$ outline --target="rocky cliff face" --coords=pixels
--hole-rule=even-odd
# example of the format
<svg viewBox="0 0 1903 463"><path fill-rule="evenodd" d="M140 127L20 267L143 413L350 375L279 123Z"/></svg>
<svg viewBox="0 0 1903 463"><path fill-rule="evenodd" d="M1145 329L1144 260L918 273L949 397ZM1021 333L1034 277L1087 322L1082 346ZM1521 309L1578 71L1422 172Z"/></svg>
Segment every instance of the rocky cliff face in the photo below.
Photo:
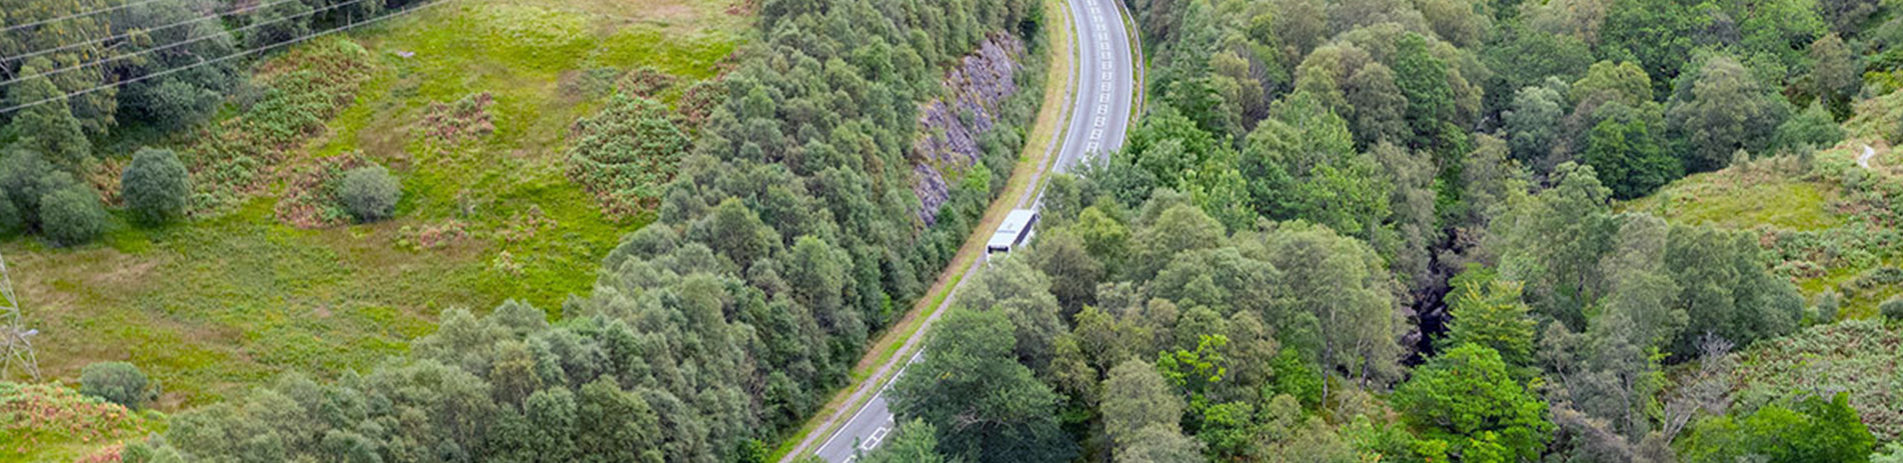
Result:
<svg viewBox="0 0 1903 463"><path fill-rule="evenodd" d="M949 197L948 177L956 177L981 159L980 137L994 127L996 117L1005 101L1019 91L1014 77L1020 66L1017 61L1024 52L1024 46L1016 36L1004 34L989 39L950 71L942 83L949 96L928 102L920 109L919 136L913 147L914 176L913 189L921 201L920 219L927 224L934 223L939 208Z"/></svg>

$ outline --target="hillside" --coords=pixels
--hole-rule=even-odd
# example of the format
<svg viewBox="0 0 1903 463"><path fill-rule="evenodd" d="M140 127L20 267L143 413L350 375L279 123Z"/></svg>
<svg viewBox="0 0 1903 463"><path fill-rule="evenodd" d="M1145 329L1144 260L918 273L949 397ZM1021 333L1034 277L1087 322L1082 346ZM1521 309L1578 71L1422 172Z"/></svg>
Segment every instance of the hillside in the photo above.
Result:
<svg viewBox="0 0 1903 463"><path fill-rule="evenodd" d="M141 366L164 386L164 409L206 403L287 370L329 375L405 351L408 340L434 330L434 317L446 308L486 309L515 299L555 313L570 294L587 294L601 256L653 215L643 207L612 213L568 176L567 148L575 121L598 110L616 88L636 84L663 101L675 102L693 85L718 76L721 62L742 40L749 20L743 8L725 0L514 1L453 3L338 38L323 38L257 64L256 83L288 94L308 87L280 84L309 70L346 68L345 80L316 88L339 103L274 159L265 158L239 182L226 173L193 167L199 193L191 221L160 228L133 226L124 212L117 213L103 243L66 250L29 236L1 244L33 325L44 333L38 345L43 369L54 378L74 380L80 367L96 360L127 360ZM389 166L403 192L393 220L354 226L321 198L323 188L346 167L368 162ZM231 110L201 131L175 136L121 136L117 144L152 143L198 154L203 164L232 165L211 157L213 140L249 126L233 119L262 119L259 107ZM100 178L108 178L125 160L109 156Z"/></svg>
<svg viewBox="0 0 1903 463"><path fill-rule="evenodd" d="M1878 304L1903 292L1903 259L1896 246L1903 238L1898 232L1897 209L1891 200L1903 185L1903 158L1889 148L1894 139L1899 97L1894 93L1859 103L1856 114L1843 124L1849 138L1833 147L1823 148L1805 156L1793 155L1759 159L1717 171L1692 175L1667 185L1654 194L1620 204L1622 211L1648 213L1677 222L1753 232L1777 271L1793 280L1814 305L1828 298L1837 305L1837 318L1862 319L1878 317Z"/></svg>

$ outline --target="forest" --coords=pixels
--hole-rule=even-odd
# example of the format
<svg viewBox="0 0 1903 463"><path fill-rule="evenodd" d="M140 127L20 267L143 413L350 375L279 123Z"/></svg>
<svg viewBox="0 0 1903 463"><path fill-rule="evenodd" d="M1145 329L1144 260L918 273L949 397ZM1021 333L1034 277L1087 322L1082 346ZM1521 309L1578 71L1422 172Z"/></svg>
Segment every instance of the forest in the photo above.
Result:
<svg viewBox="0 0 1903 463"><path fill-rule="evenodd" d="M1124 149L1077 176L1055 178L1046 195L1041 235L1029 250L992 265L929 339L924 359L894 385L898 432L863 461L1062 461L1859 462L1903 459L1890 388L1857 377L1895 378L1893 340L1903 301L1884 300L1873 313L1844 311L1845 291L1887 295L1895 182L1844 141L1886 145L1896 140L1894 60L1899 23L1888 3L1849 1L1552 0L1544 2L1433 0L1132 0L1148 61L1147 106ZM1708 197L1642 199L1694 173L1696 182L1819 182L1847 191L1829 207L1854 224L1825 231L1673 220ZM1825 274L1875 268L1832 288L1815 288ZM1718 187L1679 194L1732 194Z"/></svg>
<svg viewBox="0 0 1903 463"><path fill-rule="evenodd" d="M1903 7L1869 0L1126 0L1144 56L1144 103L1124 147L1044 185L1039 235L1029 248L991 260L926 335L924 356L890 387L898 429L858 462L1903 462L1903 234L1903 175L1889 146L1903 141ZM743 4L750 26L715 78L677 86L661 71L616 69L572 80L585 114L553 125L546 171L587 198L586 228L543 240L583 240L583 231L616 234L575 294L441 310L411 339L360 362L298 359L247 371L242 391L169 402L151 363L97 361L56 385L0 382L0 413L30 427L1 424L0 450L25 454L43 433L38 409L102 415L122 441L99 458L125 462L436 461L762 462L852 380L854 363L925 294L1008 182L1042 93L1011 95L967 167L926 166L915 159L923 102L945 96L946 72L989 40L1011 36L1040 51L1058 13L1032 0L767 0ZM0 136L0 226L13 244L58 258L252 211L294 225L360 231L429 214L476 218L477 202L418 165L473 163L456 155L512 133L512 95L456 92L428 103L415 141L380 142L417 157L327 147L328 120L374 117L350 105L365 93L430 92L363 76L408 57L365 59L368 40L305 40L311 35L442 3L0 0L0 38L5 81ZM466 232L445 222L403 227L401 248L429 250ZM494 229L497 241L538 240L539 206ZM914 187L921 168L948 176L947 198L932 212ZM286 177L265 167L298 159L311 143L330 153ZM521 279L521 267L505 249L486 265L502 279ZM71 12L105 8L111 18L38 28ZM167 26L223 7L245 12L183 28ZM1019 86L1040 89L1044 63L1030 57ZM264 208L256 197L291 190Z"/></svg>

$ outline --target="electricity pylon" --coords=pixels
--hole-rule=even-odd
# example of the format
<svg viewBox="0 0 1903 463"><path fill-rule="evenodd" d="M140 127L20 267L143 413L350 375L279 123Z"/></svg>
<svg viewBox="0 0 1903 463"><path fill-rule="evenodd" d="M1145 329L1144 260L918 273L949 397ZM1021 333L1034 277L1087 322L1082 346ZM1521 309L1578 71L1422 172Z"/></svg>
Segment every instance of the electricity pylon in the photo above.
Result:
<svg viewBox="0 0 1903 463"><path fill-rule="evenodd" d="M25 326L18 299L11 285L10 278L3 256L0 256L0 297L4 297L3 305L0 305L0 381L11 377L13 369L17 366L36 382L41 378L35 354L30 339L39 332Z"/></svg>

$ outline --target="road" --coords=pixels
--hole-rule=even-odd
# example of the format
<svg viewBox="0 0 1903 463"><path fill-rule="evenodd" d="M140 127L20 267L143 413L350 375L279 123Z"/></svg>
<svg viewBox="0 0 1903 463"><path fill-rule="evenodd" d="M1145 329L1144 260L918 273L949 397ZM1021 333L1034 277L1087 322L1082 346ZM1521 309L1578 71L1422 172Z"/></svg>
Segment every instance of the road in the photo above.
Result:
<svg viewBox="0 0 1903 463"><path fill-rule="evenodd" d="M1136 91L1134 55L1119 0L1068 0L1077 42L1073 43L1076 53L1072 79L1075 85L1069 125L1063 133L1057 156L1051 167L1060 172L1066 172L1102 153L1122 146L1132 114ZM887 407L886 395L892 381L868 401L818 447L815 454L830 463L851 463L859 451L878 448L896 427L894 416ZM1032 203L1030 193L1040 189L1032 188L1018 200L1019 207ZM960 282L970 281L981 266L973 265ZM1032 181L1042 180L1044 166L1040 166ZM979 237L989 236L993 230L976 230ZM806 446L802 446L788 457L798 457ZM917 362L922 353L912 356L906 363ZM922 328L914 338L921 338L927 330ZM905 374L902 367L894 379ZM866 381L875 381L879 375L873 375Z"/></svg>
<svg viewBox="0 0 1903 463"><path fill-rule="evenodd" d="M1130 37L1121 16L1119 0L1070 0L1073 22L1077 30L1079 59L1076 71L1082 84L1077 88L1072 106L1073 112L1055 168L1059 172L1067 172L1095 154L1122 146L1128 126L1135 93L1135 69Z"/></svg>

